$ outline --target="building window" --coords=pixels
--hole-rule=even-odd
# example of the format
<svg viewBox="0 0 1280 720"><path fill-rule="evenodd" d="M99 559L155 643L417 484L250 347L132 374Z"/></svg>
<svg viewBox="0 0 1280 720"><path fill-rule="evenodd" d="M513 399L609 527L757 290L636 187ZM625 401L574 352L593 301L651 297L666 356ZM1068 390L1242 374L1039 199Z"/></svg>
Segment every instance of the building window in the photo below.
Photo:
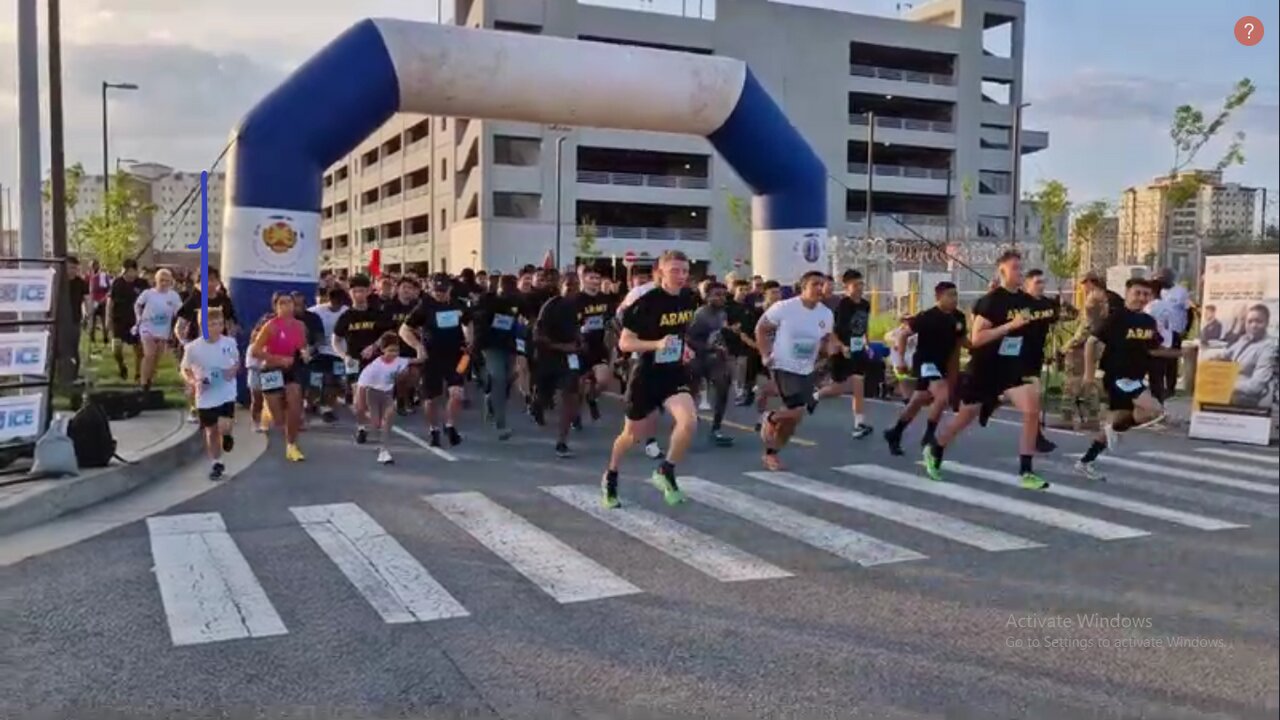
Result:
<svg viewBox="0 0 1280 720"><path fill-rule="evenodd" d="M440 213L440 226L441 230L446 229L448 224L447 214L447 210L442 209Z"/></svg>
<svg viewBox="0 0 1280 720"><path fill-rule="evenodd" d="M987 195L1008 195L1011 191L1011 174L1007 172L991 171L980 171L979 177L980 183L980 194Z"/></svg>
<svg viewBox="0 0 1280 720"><path fill-rule="evenodd" d="M448 173L448 163L447 159L442 160L440 178L441 181L447 181Z"/></svg>
<svg viewBox="0 0 1280 720"><path fill-rule="evenodd" d="M514 166L535 166L540 164L541 139L494 135L494 162L499 165Z"/></svg>
<svg viewBox="0 0 1280 720"><path fill-rule="evenodd" d="M493 192L493 216L508 218L538 218L541 214L541 195L534 193Z"/></svg>

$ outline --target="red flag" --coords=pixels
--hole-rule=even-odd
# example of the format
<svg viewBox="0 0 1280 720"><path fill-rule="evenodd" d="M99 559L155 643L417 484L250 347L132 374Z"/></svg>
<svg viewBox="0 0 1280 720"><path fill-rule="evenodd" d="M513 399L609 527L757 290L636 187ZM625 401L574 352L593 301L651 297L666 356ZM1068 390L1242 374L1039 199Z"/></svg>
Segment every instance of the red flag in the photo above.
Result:
<svg viewBox="0 0 1280 720"><path fill-rule="evenodd" d="M543 261L543 268L547 270L552 270L556 268L555 258L552 251L548 249Z"/></svg>
<svg viewBox="0 0 1280 720"><path fill-rule="evenodd" d="M378 247L371 250L371 257L368 268L369 275L374 279L379 278L381 273L380 250Z"/></svg>

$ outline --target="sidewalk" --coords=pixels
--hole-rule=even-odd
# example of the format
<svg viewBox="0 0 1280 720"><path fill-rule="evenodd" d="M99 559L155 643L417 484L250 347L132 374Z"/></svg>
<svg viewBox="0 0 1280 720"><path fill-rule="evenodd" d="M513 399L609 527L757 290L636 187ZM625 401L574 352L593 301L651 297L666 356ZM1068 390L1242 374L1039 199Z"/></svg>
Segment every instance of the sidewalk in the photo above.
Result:
<svg viewBox="0 0 1280 720"><path fill-rule="evenodd" d="M133 464L114 462L108 467L83 471L81 475L71 478L26 482L0 487L0 536L7 535L123 494L163 476L191 460L200 447L201 441L196 425L187 422L185 411L180 408L146 412L132 419L111 422L111 431L117 442L119 456Z"/></svg>

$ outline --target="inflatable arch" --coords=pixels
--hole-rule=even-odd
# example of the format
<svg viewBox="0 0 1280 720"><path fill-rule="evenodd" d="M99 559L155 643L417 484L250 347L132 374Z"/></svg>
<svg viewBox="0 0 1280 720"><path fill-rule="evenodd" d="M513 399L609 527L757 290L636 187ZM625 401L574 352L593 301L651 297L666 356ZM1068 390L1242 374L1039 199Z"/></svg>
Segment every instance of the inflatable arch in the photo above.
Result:
<svg viewBox="0 0 1280 720"><path fill-rule="evenodd" d="M312 298L319 271L320 208L323 172L399 111L551 124L704 135L753 191L753 270L786 282L807 269L825 268L826 212L825 167L743 62L729 58L401 20L375 19L358 22L305 63L247 114L236 129L228 170L221 270L243 318L256 318L267 312L272 291L301 290Z"/></svg>

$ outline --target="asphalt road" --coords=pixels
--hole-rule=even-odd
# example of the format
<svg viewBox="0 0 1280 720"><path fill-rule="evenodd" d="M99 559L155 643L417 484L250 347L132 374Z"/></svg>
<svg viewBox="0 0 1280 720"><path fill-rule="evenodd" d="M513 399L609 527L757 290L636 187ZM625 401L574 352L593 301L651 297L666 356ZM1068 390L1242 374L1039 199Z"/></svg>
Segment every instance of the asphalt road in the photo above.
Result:
<svg viewBox="0 0 1280 720"><path fill-rule="evenodd" d="M1014 428L1001 422L971 431L949 451L947 483L924 481L915 453L892 459L880 438L849 439L847 401L832 400L806 421L784 459L792 476L759 477L759 445L746 430L729 429L740 445L726 451L701 444L680 470L693 503L670 509L644 480L652 464L637 451L622 473L623 509L601 519L592 502L620 409L607 403L605 419L573 437L578 459L555 460L550 435L520 418L516 439L502 444L469 413L464 442L445 459L398 436L394 467L376 466L373 446L355 447L349 420L304 434L305 464L284 463L280 443L231 482L153 517L0 570L0 717L133 718L667 717L732 718L1275 718L1280 708L1277 451L1190 441L1179 435L1131 433L1103 485L1072 478L1068 466L1087 440L1054 432L1061 449L1038 465L1055 486L1042 494L1007 485L1017 467ZM890 404L871 404L868 419L881 430L896 411ZM417 416L400 424L421 439L425 430ZM732 419L748 426L752 415L736 409Z"/></svg>

